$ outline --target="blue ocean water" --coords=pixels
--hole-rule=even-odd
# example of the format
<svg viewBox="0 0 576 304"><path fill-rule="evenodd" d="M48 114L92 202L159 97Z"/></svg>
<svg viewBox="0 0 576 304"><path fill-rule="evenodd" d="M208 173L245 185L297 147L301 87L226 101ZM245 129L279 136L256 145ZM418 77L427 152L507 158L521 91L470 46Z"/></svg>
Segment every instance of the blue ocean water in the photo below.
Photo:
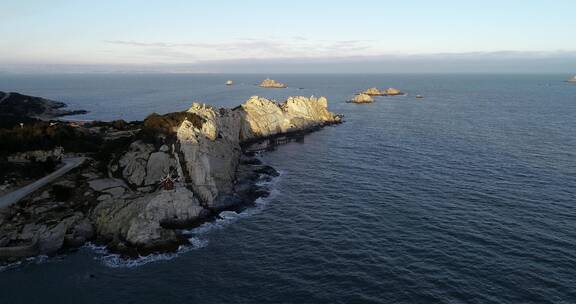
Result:
<svg viewBox="0 0 576 304"><path fill-rule="evenodd" d="M568 75L272 75L276 79L290 85L286 90L261 89L254 85L267 75L56 75L28 76L1 75L0 89L66 101L71 107L91 110L85 119L141 119L151 112L163 113L185 109L194 99L218 106L235 106L254 94L280 100L289 95L322 95L328 97L331 110L346 115L346 123L308 135L303 142L292 142L262 156L262 160L283 172L270 186L274 194L243 214L226 213L225 219L191 231L193 245L176 255L158 256L127 263L98 249L88 248L60 257L35 260L0 272L0 303L425 303L576 303L576 86L561 81ZM372 86L401 88L409 94L401 97L379 97L374 104L360 105L344 103L355 92ZM229 78L238 84L229 88L222 84ZM425 95L424 99L413 98L417 94Z"/></svg>

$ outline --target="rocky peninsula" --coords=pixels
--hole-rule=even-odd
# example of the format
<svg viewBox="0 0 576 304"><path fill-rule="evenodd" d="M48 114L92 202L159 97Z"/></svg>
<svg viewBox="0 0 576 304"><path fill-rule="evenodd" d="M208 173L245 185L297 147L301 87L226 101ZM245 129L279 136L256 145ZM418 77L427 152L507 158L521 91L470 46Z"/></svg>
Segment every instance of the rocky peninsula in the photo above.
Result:
<svg viewBox="0 0 576 304"><path fill-rule="evenodd" d="M62 102L55 101L39 97L30 96L12 92L4 92L0 91L0 118L12 120L17 118L38 119L45 120L68 115L84 114L88 112L84 110L65 110L66 104Z"/></svg>
<svg viewBox="0 0 576 304"><path fill-rule="evenodd" d="M46 134L69 132L69 137L64 140L47 141L44 150L63 146L65 151L63 158L81 155L88 159L83 165L10 207L0 209L0 259L8 261L41 254L54 254L80 246L89 241L108 246L111 251L130 256L173 250L188 242L180 229L193 227L212 219L225 210L239 211L253 203L256 198L266 195L266 191L257 185L258 181L270 178L278 174L273 168L262 164L244 151L250 144L277 136L309 132L325 126L342 122L342 117L328 111L328 101L323 97L291 97L282 103L255 96L234 109L217 108L195 102L187 111L159 115L154 113L141 122L92 122L81 126L43 122L30 127L37 128ZM18 145L2 151L1 162L13 171L19 171L7 158L19 150ZM5 138L21 138L20 126L4 131Z"/></svg>
<svg viewBox="0 0 576 304"><path fill-rule="evenodd" d="M268 78L261 82L259 86L263 88L285 88L288 87L284 84Z"/></svg>

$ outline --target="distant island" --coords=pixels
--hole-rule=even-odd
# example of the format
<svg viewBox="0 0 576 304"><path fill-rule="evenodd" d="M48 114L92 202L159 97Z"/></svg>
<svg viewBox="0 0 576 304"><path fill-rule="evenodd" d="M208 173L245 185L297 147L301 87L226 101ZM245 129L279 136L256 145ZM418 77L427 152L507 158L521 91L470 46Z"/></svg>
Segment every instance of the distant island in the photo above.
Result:
<svg viewBox="0 0 576 304"><path fill-rule="evenodd" d="M259 86L263 88L285 88L288 87L284 84L268 78L261 82Z"/></svg>
<svg viewBox="0 0 576 304"><path fill-rule="evenodd" d="M254 203L256 198L267 195L266 189L257 183L279 174L253 157L254 144L268 148L276 142L303 135L327 125L342 123L342 116L329 112L327 98L290 97L280 104L265 98L254 96L243 104L232 109L221 108L195 103L186 111L161 115L151 114L143 121L127 122L123 121L78 123L49 120L34 120L25 124L17 123L0 129L0 140L4 146L0 153L0 170L4 183L0 189L0 260L11 262L28 257L43 254L56 254L82 245L89 241L107 246L111 251L120 253L127 257L143 255L155 252L173 251L189 241L178 229L193 227L217 217L220 211L229 210L239 211ZM9 193L57 169L62 171L63 165L75 167L52 183L48 183L18 202L11 202ZM35 106L47 111L25 110L18 106L11 112L17 120L39 115L45 117L54 111L52 101L24 95L16 95L22 100L35 100Z"/></svg>

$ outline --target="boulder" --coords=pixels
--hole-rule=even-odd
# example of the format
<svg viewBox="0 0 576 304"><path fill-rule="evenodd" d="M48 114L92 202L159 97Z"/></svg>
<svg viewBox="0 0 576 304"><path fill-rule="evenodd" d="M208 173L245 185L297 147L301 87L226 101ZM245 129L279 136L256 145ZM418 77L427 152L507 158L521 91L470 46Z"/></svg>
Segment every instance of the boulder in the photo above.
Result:
<svg viewBox="0 0 576 304"><path fill-rule="evenodd" d="M120 159L119 164L122 169L122 176L131 184L138 186L142 185L145 179L146 175L146 168L149 156L154 151L154 147L150 144L143 143L142 141L134 141L130 146L130 150Z"/></svg>
<svg viewBox="0 0 576 304"><path fill-rule="evenodd" d="M176 233L171 229L164 228L164 226L177 227L191 224L207 216L210 212L202 207L191 191L183 187L178 187L173 190L162 191L143 196L134 200L123 200L112 203L104 202L96 207L92 215L93 222L95 223L99 238L112 241L113 247L118 245L120 240L134 247L147 249L160 248L179 242Z"/></svg>
<svg viewBox="0 0 576 304"><path fill-rule="evenodd" d="M145 185L153 185L158 183L161 179L165 177L170 173L170 169L174 166L173 161L170 157L170 155L164 152L156 152L151 154L148 160L146 170Z"/></svg>

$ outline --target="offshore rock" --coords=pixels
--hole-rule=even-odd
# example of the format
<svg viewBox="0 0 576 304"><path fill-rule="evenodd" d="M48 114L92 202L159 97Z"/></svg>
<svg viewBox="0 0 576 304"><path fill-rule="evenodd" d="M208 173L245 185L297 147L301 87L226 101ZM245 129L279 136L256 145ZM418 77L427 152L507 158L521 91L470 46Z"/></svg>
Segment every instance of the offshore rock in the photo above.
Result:
<svg viewBox="0 0 576 304"><path fill-rule="evenodd" d="M363 94L371 96L381 96L385 95L385 93L374 87L372 88L370 88L363 92L361 93Z"/></svg>
<svg viewBox="0 0 576 304"><path fill-rule="evenodd" d="M285 88L288 87L284 84L268 78L261 82L259 86L263 88Z"/></svg>
<svg viewBox="0 0 576 304"><path fill-rule="evenodd" d="M385 90L384 91L384 95L390 96L403 95L405 94L399 90L395 88L389 88Z"/></svg>
<svg viewBox="0 0 576 304"><path fill-rule="evenodd" d="M351 101L353 103L362 104L366 103L370 103L374 102L374 100L370 95L362 93L361 93L354 96Z"/></svg>

